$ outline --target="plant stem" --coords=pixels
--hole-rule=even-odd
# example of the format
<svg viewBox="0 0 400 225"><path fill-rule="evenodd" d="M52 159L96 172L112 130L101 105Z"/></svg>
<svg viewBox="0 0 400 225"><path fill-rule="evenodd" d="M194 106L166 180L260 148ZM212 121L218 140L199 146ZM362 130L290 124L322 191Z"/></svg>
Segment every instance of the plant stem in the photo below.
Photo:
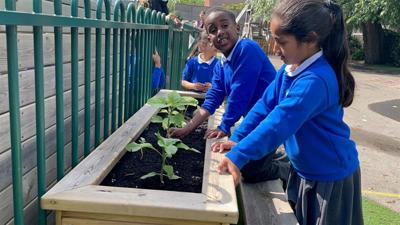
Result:
<svg viewBox="0 0 400 225"><path fill-rule="evenodd" d="M160 174L160 181L163 185L164 184L163 177L164 169L163 169L165 165L166 158L166 154L164 149L163 151L162 158L162 162Z"/></svg>

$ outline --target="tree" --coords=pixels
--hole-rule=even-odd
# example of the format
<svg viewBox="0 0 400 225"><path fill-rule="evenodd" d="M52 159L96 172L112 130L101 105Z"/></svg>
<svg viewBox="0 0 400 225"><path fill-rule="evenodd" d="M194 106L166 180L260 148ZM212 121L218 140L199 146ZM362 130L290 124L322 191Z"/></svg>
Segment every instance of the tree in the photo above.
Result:
<svg viewBox="0 0 400 225"><path fill-rule="evenodd" d="M363 35L365 54L365 63L374 64L384 63L383 58L384 60L383 54L385 54L383 47L383 27L398 31L400 27L399 21L400 21L400 0L338 0L337 2L341 5L346 16L346 22L351 27L357 27L361 28Z"/></svg>
<svg viewBox="0 0 400 225"><path fill-rule="evenodd" d="M270 20L274 6L275 6L277 0L247 0L247 4L248 2L251 6L253 10L253 14L254 18L262 18L265 20Z"/></svg>

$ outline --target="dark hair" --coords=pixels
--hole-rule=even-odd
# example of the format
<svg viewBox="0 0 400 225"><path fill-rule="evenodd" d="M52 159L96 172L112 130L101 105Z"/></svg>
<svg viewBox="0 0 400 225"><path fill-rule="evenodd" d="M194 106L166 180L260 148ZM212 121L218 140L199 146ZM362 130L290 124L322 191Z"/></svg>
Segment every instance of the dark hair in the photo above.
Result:
<svg viewBox="0 0 400 225"><path fill-rule="evenodd" d="M277 6L274 11L273 15L281 19L280 32L288 34L294 35L298 41L303 42L314 41L315 39L323 50L324 55L335 72L338 82L340 98L340 103L343 107L347 107L352 104L354 96L355 82L354 78L349 70L347 63L349 52L342 10L337 4L331 1L315 0L282 0ZM314 31L317 37L313 36Z"/></svg>
<svg viewBox="0 0 400 225"><path fill-rule="evenodd" d="M232 21L232 22L236 24L236 17L234 13L233 12L222 7L212 7L214 8L210 8L206 13L206 16L208 16L212 13L221 12L227 14L228 16Z"/></svg>

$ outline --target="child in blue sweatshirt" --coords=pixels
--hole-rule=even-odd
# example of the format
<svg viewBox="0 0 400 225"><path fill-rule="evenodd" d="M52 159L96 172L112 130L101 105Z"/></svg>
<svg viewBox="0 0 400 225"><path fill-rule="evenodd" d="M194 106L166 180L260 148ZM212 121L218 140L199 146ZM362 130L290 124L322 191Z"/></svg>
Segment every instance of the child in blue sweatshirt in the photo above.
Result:
<svg viewBox="0 0 400 225"><path fill-rule="evenodd" d="M193 91L202 92L206 92L211 87L211 83L213 75L213 70L216 64L221 62L214 56L216 56L217 50L208 39L208 34L204 31L200 33L198 40L197 49L200 53L196 56L191 57L186 64L182 74L182 79L181 84L184 89Z"/></svg>
<svg viewBox="0 0 400 225"><path fill-rule="evenodd" d="M361 187L359 161L355 143L350 138L350 130L343 120L343 108L351 105L354 95L355 81L347 66L348 48L342 12L339 6L331 1L311 0L282 0L275 9L271 22L272 35L276 43L275 51L286 64L278 71L277 78L268 88L227 142L217 143L211 147L213 151L229 150L218 167L218 171L228 171L238 184L240 173L239 169L251 160L257 160L270 152L283 143L292 166L287 186L287 197L301 225L356 225L363 224L361 201Z"/></svg>
<svg viewBox="0 0 400 225"><path fill-rule="evenodd" d="M208 34L208 37L213 44L224 56L221 60L214 68L214 73L211 87L206 94L205 101L191 120L184 128L171 128L169 131L172 136L181 138L185 136L193 130L214 113L227 96L227 106L221 122L216 130L210 130L206 132L206 137L209 138L221 137L230 134L231 127L243 116L245 116L275 77L276 71L265 54L256 42L248 39L239 39L239 27L236 23L234 14L231 12L222 8L215 8L209 11L205 23L205 28Z"/></svg>

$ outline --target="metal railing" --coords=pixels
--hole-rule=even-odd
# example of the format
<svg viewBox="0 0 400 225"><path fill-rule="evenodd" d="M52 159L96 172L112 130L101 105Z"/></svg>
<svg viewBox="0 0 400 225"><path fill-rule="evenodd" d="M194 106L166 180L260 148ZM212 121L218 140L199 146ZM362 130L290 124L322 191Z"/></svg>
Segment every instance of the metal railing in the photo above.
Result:
<svg viewBox="0 0 400 225"><path fill-rule="evenodd" d="M54 0L54 15L42 13L42 0L33 0L33 12L24 12L16 11L16 0L5 0L5 10L0 10L0 25L5 25L6 29L8 87L9 99L9 114L11 147L14 224L19 225L24 224L24 212L22 179L23 175L21 153L21 133L19 72L18 37L17 28L21 26L33 26L34 57L36 132L38 199L38 224L46 224L46 212L40 209L40 198L46 191L45 117L43 31L43 27L54 27L55 71L56 127L57 180L61 179L64 175L65 124L63 67L65 61L63 54L63 31L70 28L71 54L70 60L71 70L71 146L72 151L71 162L72 167L76 166L80 159L78 149L83 147L85 156L132 116L152 95L151 82L151 75L153 67L152 57L155 47L160 54L167 78L167 89L180 89L181 72L187 55L190 50L188 43L189 35L197 34L198 30L189 25L184 24L182 28L177 28L172 21L167 20L164 14L137 6L132 3L126 6L119 0L115 4L112 12L109 0L98 0L96 6L96 18L91 17L91 0L84 0L84 17L78 17L78 0L72 0L70 4L71 16L62 15L62 0ZM91 38L95 30L95 60L94 115L91 114L91 70ZM84 76L84 123L79 125L78 81L80 76ZM84 30L84 70L83 74L78 73L80 59L78 58L79 29ZM94 140L94 146L91 146L90 120L92 115L95 119ZM84 144L80 147L78 143L79 127L84 128ZM100 105L103 96L105 106ZM102 109L104 116L102 124L101 119ZM100 126L104 127L102 135Z"/></svg>

